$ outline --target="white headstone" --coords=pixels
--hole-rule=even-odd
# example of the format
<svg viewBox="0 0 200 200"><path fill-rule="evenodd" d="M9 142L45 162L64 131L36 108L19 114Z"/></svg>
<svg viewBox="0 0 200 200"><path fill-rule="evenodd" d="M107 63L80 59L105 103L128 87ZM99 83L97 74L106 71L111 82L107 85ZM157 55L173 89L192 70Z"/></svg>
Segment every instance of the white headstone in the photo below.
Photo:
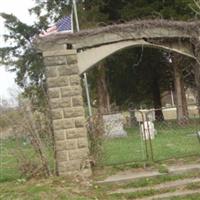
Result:
<svg viewBox="0 0 200 200"><path fill-rule="evenodd" d="M123 118L122 114L118 113L119 114L104 115L103 118L104 128L105 136L110 137L125 137L127 136L127 132L124 130L123 125Z"/></svg>
<svg viewBox="0 0 200 200"><path fill-rule="evenodd" d="M155 121L155 110L140 109L142 110L135 111L135 115L136 119L138 122L142 122L147 120L151 121Z"/></svg>
<svg viewBox="0 0 200 200"><path fill-rule="evenodd" d="M155 139L153 138L155 138L156 130L155 130L153 122L149 121L143 121L145 122L141 124L140 129L142 134L143 140Z"/></svg>

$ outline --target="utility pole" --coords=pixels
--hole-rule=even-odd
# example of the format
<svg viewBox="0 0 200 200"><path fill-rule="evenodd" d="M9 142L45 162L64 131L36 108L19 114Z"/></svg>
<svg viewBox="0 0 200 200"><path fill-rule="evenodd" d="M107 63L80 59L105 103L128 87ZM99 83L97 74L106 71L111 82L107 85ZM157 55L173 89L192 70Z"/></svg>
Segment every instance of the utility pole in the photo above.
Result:
<svg viewBox="0 0 200 200"><path fill-rule="evenodd" d="M90 118L92 115L91 101L90 98L89 91L87 78L87 74L85 72L84 75L84 84L86 93L88 108ZM80 30L79 22L78 17L77 11L76 0L72 0L73 4L73 8L75 17L76 25L77 32L81 31Z"/></svg>

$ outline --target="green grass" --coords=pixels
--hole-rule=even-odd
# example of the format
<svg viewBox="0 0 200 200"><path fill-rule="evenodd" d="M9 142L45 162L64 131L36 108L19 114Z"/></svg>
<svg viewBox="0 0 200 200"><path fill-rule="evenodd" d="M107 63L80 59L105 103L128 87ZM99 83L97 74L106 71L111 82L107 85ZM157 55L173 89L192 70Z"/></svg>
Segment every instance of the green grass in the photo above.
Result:
<svg viewBox="0 0 200 200"><path fill-rule="evenodd" d="M16 155L20 153L17 149L22 149L24 154L31 160L35 160L35 153L31 145L22 140L16 140L10 139L1 141L0 156L1 161L0 170L0 200L51 200L86 200L101 199L110 200L129 199L156 194L160 192L158 191L151 190L135 193L130 193L126 195L108 195L107 192L119 188L117 187L130 188L134 188L148 186L152 186L156 184L172 181L188 177L199 177L199 172L193 173L193 172L182 175L166 175L154 178L147 179L143 179L119 186L115 185L111 186L86 187L74 181L56 177L52 177L48 179L26 180L26 177L22 176L19 170L18 160ZM193 133L195 132L195 126L180 127L175 124L158 124L155 125L158 132L156 138L152 143L153 145L154 157L156 161L193 155L193 154L200 155L200 145L196 137ZM128 138L122 138L108 139L103 141L104 159L104 165L123 164L113 167L109 167L115 170L125 170L124 163L129 163L130 168L135 167L142 167L144 161L146 161L143 141L141 144L140 136L137 128L127 129L128 133ZM182 199L193 200L200 199L198 195L192 195L185 198L174 198L174 200ZM190 184L186 189L198 189L199 185ZM159 171L166 172L165 166L159 165Z"/></svg>
<svg viewBox="0 0 200 200"><path fill-rule="evenodd" d="M191 125L185 127L181 127L176 125L175 126L167 126L163 127L158 126L158 133L156 139L152 141L153 145L153 148L155 160L160 160L164 159L175 158L183 156L188 156L198 154L200 155L200 145L197 136L195 135L196 129L197 128Z"/></svg>
<svg viewBox="0 0 200 200"><path fill-rule="evenodd" d="M108 165L125 163L135 161L144 161L145 159L145 153L143 148L141 148L140 136L139 135L137 129L128 129L128 137L121 138L117 138L109 139L104 140L103 145L103 151L104 163Z"/></svg>
<svg viewBox="0 0 200 200"><path fill-rule="evenodd" d="M156 190L158 189L153 189L153 186L160 184L162 184L168 182L172 182L178 180L196 177L200 177L200 171L195 171L197 172L189 172L181 174L173 175L174 174L168 175L164 175L156 177L139 179L129 183L121 185L114 184L109 186L102 186L103 188L108 190L110 191L114 191L122 188L124 189L128 189L132 188L136 189L137 188L149 187L151 188L142 191L138 191L126 193L127 194L123 193L111 194L115 199L132 199L150 196L163 193L173 192L177 190L195 190L200 188L200 184L199 183L189 184L183 187L179 188L172 188L164 189ZM190 195L190 198L193 199L193 196L196 197L196 195Z"/></svg>
<svg viewBox="0 0 200 200"><path fill-rule="evenodd" d="M181 174L173 175L165 175L149 178L145 178L128 183L123 185L123 188L127 189L128 188L136 188L143 187L152 186L163 183L168 182L170 182L178 180L190 178L195 177L199 177L200 175L200 171L196 171L198 172L189 172Z"/></svg>
<svg viewBox="0 0 200 200"><path fill-rule="evenodd" d="M195 136L196 129L195 124L184 127L179 126L175 124L160 124L155 124L157 132L156 139L152 140L153 156L154 161L158 161L189 156L194 155L200 155L200 144L196 135ZM108 165L120 164L124 163L135 162L141 162L146 161L147 157L146 158L146 153L144 141L140 139L139 128L132 128L128 129L127 128L128 136L129 137L121 138L105 139L103 142L103 164ZM149 157L151 159L150 146L150 142L148 142L147 146Z"/></svg>
<svg viewBox="0 0 200 200"><path fill-rule="evenodd" d="M165 123L156 123L155 125L157 132L156 138L152 141L154 161L160 161L169 159L174 158L178 158L195 155L200 155L200 145L196 135L195 134L196 127L196 123L191 124L185 127L181 127L172 121ZM139 127L127 129L128 137L122 138L105 139L103 142L103 165L116 165L116 166L120 164L131 163L136 166L141 166L145 163L150 163L149 161L147 162L145 147L144 142L141 138L139 132ZM33 149L30 144L25 144L24 140L18 140L10 139L1 141L0 156L1 161L0 176L0 182L7 181L15 180L21 177L18 167L17 161L16 152L19 148L20 147L28 158L33 160L35 154ZM52 155L49 155L49 159L53 157ZM150 149L148 144L148 152L150 152L149 149ZM53 163L52 158L50 163ZM21 152L17 152L19 154Z"/></svg>
<svg viewBox="0 0 200 200"><path fill-rule="evenodd" d="M35 154L33 149L30 144L24 143L24 140L16 140L10 139L1 141L0 156L1 161L0 174L0 200L14 199L27 200L41 200L45 199L52 200L56 199L61 200L89 200L94 199L117 200L123 197L119 195L113 196L106 195L106 192L117 188L117 186L111 187L113 186L99 187L90 187L87 191L83 188L74 189L77 185L60 178L52 178L44 180L41 179L28 181L22 177L18 167L19 167L16 154L21 153L16 151L18 146L22 149L24 154L31 160L35 159ZM156 138L152 142L155 162L174 158L181 158L187 156L191 159L191 155L200 155L200 145L195 134L195 126L191 125L184 127L177 126L175 123L169 124L158 123L155 125L158 132ZM108 167L116 170L125 170L124 163L129 163L130 168L136 167L141 167L146 160L144 145L144 143L141 139L139 133L138 128L127 129L128 133L128 137L124 138L107 139L103 141L103 159L104 165L112 165L117 164L115 167ZM195 176L194 173L182 175L169 176L169 175L158 177L154 179L144 179L132 182L124 185L123 188L140 187L149 186L169 181L177 180L182 178L199 176L199 171ZM130 199L140 196L147 196L158 192L156 191L146 191L146 193L130 194L123 198ZM165 165L159 165L159 171L166 172ZM198 199L196 195L192 195L181 199ZM187 189L195 189L199 187L199 185L189 185ZM120 168L118 164L122 164ZM195 156L193 160L197 158ZM82 190L82 192L76 192Z"/></svg>
<svg viewBox="0 0 200 200"><path fill-rule="evenodd" d="M32 180L22 183L15 181L3 183L0 183L0 200L18 200L16 199L23 200L90 200L93 198L89 198L87 194L86 196L83 192L79 194L76 194L75 190L82 190L84 189L78 186L77 186L73 183L61 178L54 177L54 178L36 180Z"/></svg>
<svg viewBox="0 0 200 200"><path fill-rule="evenodd" d="M132 193L124 194L108 195L107 191L108 192L113 191L119 188L135 188L147 186L152 186L157 184L180 179L192 177L199 177L200 173L199 171L197 172L191 172L183 174L175 175L166 175L155 178L143 179L139 180L123 185L115 185L117 184L110 185L90 186L86 186L80 182L78 182L74 179L70 179L59 177L51 177L47 179L33 179L28 181L22 182L18 180L0 183L0 200L18 200L16 199L25 200L92 200L96 199L113 200L119 200L123 199L125 200L148 196L161 193L162 192L166 192L175 191L172 189L159 191L157 190L148 190ZM187 189L197 189L197 186L192 185L188 185ZM191 200L196 199L190 196ZM196 195L193 196L196 197Z"/></svg>
<svg viewBox="0 0 200 200"><path fill-rule="evenodd" d="M32 146L28 142L23 139L14 139L0 140L0 183L2 182L13 181L19 179L26 178L24 177L23 177L19 169L22 163L24 163L23 156L26 160L27 161L31 161L29 162L37 164L40 162L36 155L36 154ZM49 159L51 159L52 158L51 151L49 151Z"/></svg>
<svg viewBox="0 0 200 200"><path fill-rule="evenodd" d="M152 189L148 190L142 191L132 193L122 194L113 194L114 197L119 199L123 199L122 198L129 200L128 199L145 198L144 197L152 196L163 193L173 192L176 190L174 189L167 189L157 190Z"/></svg>
<svg viewBox="0 0 200 200"><path fill-rule="evenodd" d="M195 194L197 195L189 195L185 197L175 197L170 200L200 200L200 198L199 194Z"/></svg>
<svg viewBox="0 0 200 200"><path fill-rule="evenodd" d="M33 179L25 182L15 181L0 183L0 200L53 200L102 200L100 199L109 200L119 200L123 199L125 200L148 196L161 193L167 192L174 191L174 189L164 190L148 190L132 193L124 194L108 195L107 192L113 191L119 187L123 187L119 185L89 186L85 186L85 185L75 181L75 179L72 180L70 179L59 177L51 177L47 179ZM156 184L163 183L167 181L171 181L188 177L199 177L199 172L194 172L192 173L172 176L170 177L166 176L160 177L157 179L153 178L141 180L124 185L123 188L131 188L147 186L152 186ZM174 198L174 200L182 199L193 200L200 195L191 195L187 197ZM198 186L190 185L185 188L188 189L197 189Z"/></svg>
<svg viewBox="0 0 200 200"><path fill-rule="evenodd" d="M10 139L11 140L4 140L0 141L0 182L10 181L15 180L19 178L20 178L20 174L18 168L17 162L17 158L15 157L16 145L15 141Z"/></svg>

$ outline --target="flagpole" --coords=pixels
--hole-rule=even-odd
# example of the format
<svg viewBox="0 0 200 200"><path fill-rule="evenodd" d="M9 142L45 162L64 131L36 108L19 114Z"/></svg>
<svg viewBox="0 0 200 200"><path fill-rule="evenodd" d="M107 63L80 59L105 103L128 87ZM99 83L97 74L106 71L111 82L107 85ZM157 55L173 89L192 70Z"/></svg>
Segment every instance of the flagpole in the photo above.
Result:
<svg viewBox="0 0 200 200"><path fill-rule="evenodd" d="M77 11L76 0L73 0L73 5L75 18L77 31L78 33L80 30L80 29L78 17Z"/></svg>
<svg viewBox="0 0 200 200"><path fill-rule="evenodd" d="M86 93L87 100L88 106L88 110L90 118L92 116L92 112L90 98L88 86L87 78L87 74L85 72L84 75L84 82Z"/></svg>
<svg viewBox="0 0 200 200"><path fill-rule="evenodd" d="M92 115L91 101L90 98L89 91L87 78L87 74L85 72L84 75L84 84L86 93L88 108L90 118ZM76 0L73 0L73 6L75 18L77 31L78 33L80 30L80 29L78 17L77 11Z"/></svg>

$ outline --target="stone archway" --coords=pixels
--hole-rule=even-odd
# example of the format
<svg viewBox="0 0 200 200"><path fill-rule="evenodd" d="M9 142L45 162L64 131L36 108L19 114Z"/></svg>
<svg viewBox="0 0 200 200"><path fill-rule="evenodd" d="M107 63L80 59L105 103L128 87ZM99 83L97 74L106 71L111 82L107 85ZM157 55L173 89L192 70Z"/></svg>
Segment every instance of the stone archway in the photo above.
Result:
<svg viewBox="0 0 200 200"><path fill-rule="evenodd" d="M37 48L42 51L46 68L46 73L49 97L52 115L56 149L56 158L59 175L67 175L77 173L82 173L86 175L91 175L91 170L87 160L89 152L88 146L87 133L85 125L86 123L83 104L82 91L79 75L86 71L100 61L112 54L123 49L130 47L143 45L158 48L166 49L170 51L174 51L194 58L198 58L199 51L192 42L199 43L199 23L195 22L183 22L155 21L140 21L119 25L115 25L73 34L58 33L37 40ZM197 69L199 70L199 65Z"/></svg>

